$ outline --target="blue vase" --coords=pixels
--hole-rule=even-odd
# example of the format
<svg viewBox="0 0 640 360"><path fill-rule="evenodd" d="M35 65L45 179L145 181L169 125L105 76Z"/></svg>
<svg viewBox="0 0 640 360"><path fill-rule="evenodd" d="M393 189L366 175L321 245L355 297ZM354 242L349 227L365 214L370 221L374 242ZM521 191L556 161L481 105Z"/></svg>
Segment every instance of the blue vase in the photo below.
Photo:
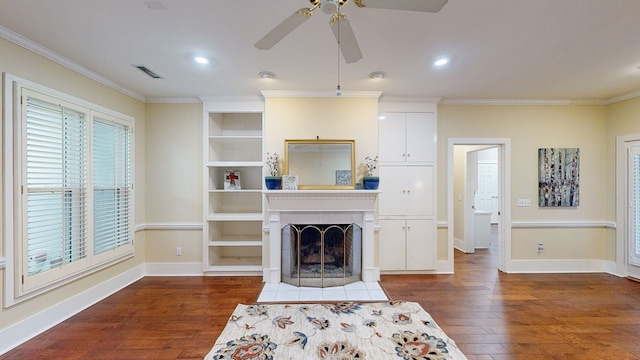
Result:
<svg viewBox="0 0 640 360"><path fill-rule="evenodd" d="M267 189L270 190L279 190L281 187L282 178L278 176L265 176L265 184Z"/></svg>
<svg viewBox="0 0 640 360"><path fill-rule="evenodd" d="M366 190L377 190L379 185L379 177L377 176L367 176L363 177L363 188Z"/></svg>

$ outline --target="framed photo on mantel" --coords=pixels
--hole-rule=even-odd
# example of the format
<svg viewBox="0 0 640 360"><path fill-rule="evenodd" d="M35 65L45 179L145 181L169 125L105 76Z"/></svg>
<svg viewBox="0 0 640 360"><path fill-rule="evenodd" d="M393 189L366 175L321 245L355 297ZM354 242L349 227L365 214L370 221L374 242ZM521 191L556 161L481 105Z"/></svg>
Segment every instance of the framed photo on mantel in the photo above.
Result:
<svg viewBox="0 0 640 360"><path fill-rule="evenodd" d="M282 189L285 190L297 190L298 188L298 176L296 175L283 175L282 180Z"/></svg>
<svg viewBox="0 0 640 360"><path fill-rule="evenodd" d="M224 173L224 190L241 190L240 174L239 170L226 169Z"/></svg>

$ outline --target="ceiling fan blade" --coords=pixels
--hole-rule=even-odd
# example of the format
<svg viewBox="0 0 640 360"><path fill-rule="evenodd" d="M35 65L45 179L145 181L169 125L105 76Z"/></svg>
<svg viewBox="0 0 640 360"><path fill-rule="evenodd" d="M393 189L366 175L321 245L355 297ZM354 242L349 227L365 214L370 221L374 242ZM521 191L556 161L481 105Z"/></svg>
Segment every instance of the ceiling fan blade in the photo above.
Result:
<svg viewBox="0 0 640 360"><path fill-rule="evenodd" d="M267 50L271 48L290 33L312 16L313 9L306 8L302 8L290 16L268 33L255 44L255 47L261 50Z"/></svg>
<svg viewBox="0 0 640 360"><path fill-rule="evenodd" d="M363 57L351 26L345 14L339 13L335 13L330 20L330 24L346 63L352 63L358 61Z"/></svg>
<svg viewBox="0 0 640 360"><path fill-rule="evenodd" d="M448 0L354 0L355 5L359 7L398 10L417 11L426 12L438 12L447 4Z"/></svg>

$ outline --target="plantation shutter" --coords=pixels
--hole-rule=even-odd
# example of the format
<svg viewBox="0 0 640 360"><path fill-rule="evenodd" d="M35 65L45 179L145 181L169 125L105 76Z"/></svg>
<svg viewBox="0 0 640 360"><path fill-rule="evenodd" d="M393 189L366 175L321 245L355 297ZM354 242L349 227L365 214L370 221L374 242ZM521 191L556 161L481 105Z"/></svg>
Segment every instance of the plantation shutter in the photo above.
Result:
<svg viewBox="0 0 640 360"><path fill-rule="evenodd" d="M640 144L631 147L630 150L629 162L630 174L629 178L630 188L630 195L632 202L630 209L630 240L630 263L637 266L640 266Z"/></svg>
<svg viewBox="0 0 640 360"><path fill-rule="evenodd" d="M94 254L97 255L105 252L132 243L131 205L132 199L131 168L130 150L131 146L131 133L130 128L116 122L95 118L93 124L93 176L94 210Z"/></svg>
<svg viewBox="0 0 640 360"><path fill-rule="evenodd" d="M86 196L87 178L87 138L86 115L81 112L39 99L27 96L26 107L25 144L26 148L26 191L27 275L34 275L75 262L86 257L87 233L87 200Z"/></svg>

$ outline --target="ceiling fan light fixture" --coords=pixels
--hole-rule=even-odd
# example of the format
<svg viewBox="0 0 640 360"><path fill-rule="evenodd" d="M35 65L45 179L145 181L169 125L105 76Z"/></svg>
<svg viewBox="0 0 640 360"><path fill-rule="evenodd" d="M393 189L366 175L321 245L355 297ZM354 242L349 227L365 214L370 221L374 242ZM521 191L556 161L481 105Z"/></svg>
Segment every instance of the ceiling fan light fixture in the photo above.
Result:
<svg viewBox="0 0 640 360"><path fill-rule="evenodd" d="M383 79L386 77L386 73L381 71L374 71L369 74L369 78L372 79L376 80Z"/></svg>
<svg viewBox="0 0 640 360"><path fill-rule="evenodd" d="M263 79L267 79L270 80L275 79L276 75L274 73L267 71L263 71L259 73L259 77Z"/></svg>
<svg viewBox="0 0 640 360"><path fill-rule="evenodd" d="M337 12L339 7L338 5L338 1L336 0L324 0L321 5L320 7L323 12L327 14L333 14Z"/></svg>

